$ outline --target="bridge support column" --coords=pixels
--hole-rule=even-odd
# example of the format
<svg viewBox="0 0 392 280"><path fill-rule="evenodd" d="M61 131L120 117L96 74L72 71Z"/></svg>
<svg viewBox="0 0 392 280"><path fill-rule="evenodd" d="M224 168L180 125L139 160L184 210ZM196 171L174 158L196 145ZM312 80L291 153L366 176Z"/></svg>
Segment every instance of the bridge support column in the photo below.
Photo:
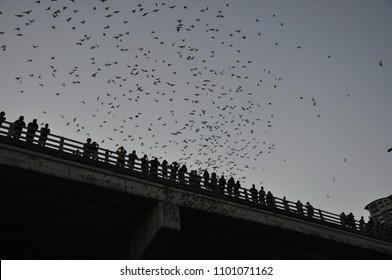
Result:
<svg viewBox="0 0 392 280"><path fill-rule="evenodd" d="M128 259L159 259L163 254L179 231L181 230L180 221L179 206L161 202L160 202L148 212L148 213L133 226L120 239L113 247L107 257L111 258Z"/></svg>

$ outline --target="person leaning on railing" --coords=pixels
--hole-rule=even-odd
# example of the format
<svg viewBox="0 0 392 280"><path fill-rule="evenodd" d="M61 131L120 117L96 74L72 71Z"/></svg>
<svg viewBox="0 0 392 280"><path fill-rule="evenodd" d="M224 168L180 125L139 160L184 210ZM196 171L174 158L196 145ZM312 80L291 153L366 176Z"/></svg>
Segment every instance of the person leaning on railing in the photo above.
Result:
<svg viewBox="0 0 392 280"><path fill-rule="evenodd" d="M224 194L225 191L226 181L223 174L222 174L219 180L218 185L218 191L223 194Z"/></svg>
<svg viewBox="0 0 392 280"><path fill-rule="evenodd" d="M50 133L49 124L46 123L45 126L40 129L40 135L38 144L41 146L44 146L46 143L47 138Z"/></svg>
<svg viewBox="0 0 392 280"><path fill-rule="evenodd" d="M175 181L176 181L178 168L179 168L179 164L175 161L171 164L170 169L171 167L170 176L170 180Z"/></svg>
<svg viewBox="0 0 392 280"><path fill-rule="evenodd" d="M365 223L364 218L362 215L361 218L359 221L359 229L360 231L364 231L365 229Z"/></svg>
<svg viewBox="0 0 392 280"><path fill-rule="evenodd" d="M210 178L209 173L206 169L203 174L204 186L206 189L209 189L209 176Z"/></svg>
<svg viewBox="0 0 392 280"><path fill-rule="evenodd" d="M308 202L306 204L307 214L309 218L312 218L314 214L314 209L312 205Z"/></svg>
<svg viewBox="0 0 392 280"><path fill-rule="evenodd" d="M211 173L210 183L210 187L211 191L215 191L217 190L218 180L217 175L214 171L213 173Z"/></svg>
<svg viewBox="0 0 392 280"><path fill-rule="evenodd" d="M255 184L252 184L252 186L250 190L252 199L253 202L256 203L258 202L258 192L255 186Z"/></svg>
<svg viewBox="0 0 392 280"><path fill-rule="evenodd" d="M125 159L126 155L127 152L123 146L121 146L117 149L116 154L117 152L117 165L121 167L124 167L125 163Z"/></svg>
<svg viewBox="0 0 392 280"><path fill-rule="evenodd" d="M271 191L268 191L266 197L267 206L269 207L273 207L277 206L275 204L275 199Z"/></svg>
<svg viewBox="0 0 392 280"><path fill-rule="evenodd" d="M297 214L298 213L300 215L304 215L303 209L303 205L299 199L296 203Z"/></svg>
<svg viewBox="0 0 392 280"><path fill-rule="evenodd" d="M28 123L27 127L27 131L26 140L28 143L33 143L35 134L38 130L38 128L37 119L33 119L33 121L29 123Z"/></svg>
<svg viewBox="0 0 392 280"><path fill-rule="evenodd" d="M340 215L340 219L341 223L342 226L344 227L348 226L346 224L347 217L345 213L343 211Z"/></svg>
<svg viewBox="0 0 392 280"><path fill-rule="evenodd" d="M350 212L346 217L346 223L347 227L353 230L356 230L355 219L353 213Z"/></svg>
<svg viewBox="0 0 392 280"><path fill-rule="evenodd" d="M189 183L191 187L195 187L199 188L200 186L200 177L198 175L196 170L191 170L189 176Z"/></svg>
<svg viewBox="0 0 392 280"><path fill-rule="evenodd" d="M149 170L149 163L148 156L146 155L144 155L142 159L141 157L141 171L146 174L148 174Z"/></svg>
<svg viewBox="0 0 392 280"><path fill-rule="evenodd" d="M265 205L265 200L266 194L263 186L261 186L261 189L259 191L259 200L262 205Z"/></svg>
<svg viewBox="0 0 392 280"><path fill-rule="evenodd" d="M99 157L98 153L99 149L99 145L98 143L94 141L91 145L91 150L92 148L91 155L92 159L97 160L99 160Z"/></svg>
<svg viewBox="0 0 392 280"><path fill-rule="evenodd" d="M230 196L232 196L233 189L235 184L235 181L233 177L230 177L230 178L227 183L227 194Z"/></svg>
<svg viewBox="0 0 392 280"><path fill-rule="evenodd" d="M178 176L179 180L181 183L185 183L185 173L187 173L187 168L185 164L184 164L179 168L178 172Z"/></svg>
<svg viewBox="0 0 392 280"><path fill-rule="evenodd" d="M163 160L161 165L162 171L162 177L163 179L167 179L168 177L168 162L165 160Z"/></svg>
<svg viewBox="0 0 392 280"><path fill-rule="evenodd" d="M160 164L157 157L154 158L154 159L150 161L150 174L157 177L158 175L158 169L160 165Z"/></svg>
<svg viewBox="0 0 392 280"><path fill-rule="evenodd" d="M21 136L23 128L27 127L26 126L24 121L24 117L22 116L21 116L13 123L11 135L16 139L19 139Z"/></svg>
<svg viewBox="0 0 392 280"><path fill-rule="evenodd" d="M87 138L86 143L84 143L83 148L83 156L87 158L91 158L90 157L92 150L92 146L91 142L92 140L91 138Z"/></svg>
<svg viewBox="0 0 392 280"><path fill-rule="evenodd" d="M131 171L132 170L134 169L135 161L136 160L138 160L138 156L136 155L136 151L134 150L133 149L132 154L131 152L128 156L128 165Z"/></svg>
<svg viewBox="0 0 392 280"><path fill-rule="evenodd" d="M6 121L5 112L3 111L1 112L0 113L0 128L5 121ZM0 135L5 133L1 132L1 130L0 129Z"/></svg>
<svg viewBox="0 0 392 280"><path fill-rule="evenodd" d="M5 113L6 112L2 111L0 113L0 127L6 120Z"/></svg>
<svg viewBox="0 0 392 280"><path fill-rule="evenodd" d="M237 181L234 185L234 196L238 198L240 194L239 188L240 190L241 186L240 183L237 179Z"/></svg>

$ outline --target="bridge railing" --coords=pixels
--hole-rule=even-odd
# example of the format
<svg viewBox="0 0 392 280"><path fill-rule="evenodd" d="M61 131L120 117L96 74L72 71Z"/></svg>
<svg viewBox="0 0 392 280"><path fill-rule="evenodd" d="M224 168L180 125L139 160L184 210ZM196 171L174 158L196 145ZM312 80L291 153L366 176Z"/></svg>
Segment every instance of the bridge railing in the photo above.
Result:
<svg viewBox="0 0 392 280"><path fill-rule="evenodd" d="M26 128L16 131L12 123L5 121L0 126L0 136L7 137L33 145L36 145L74 155L74 156L83 158L89 162L95 161L111 165L115 165L131 172L135 172L146 175L147 179L156 178L165 180L186 188L190 188L194 190L200 189L218 195L224 198L246 201L251 205L255 207L276 211L296 217L313 221L320 221L330 225L338 226L347 230L362 234L375 236L390 240L392 240L392 228L385 228L379 224L364 223L357 220L344 218L339 215L316 208L310 208L285 199L274 197L262 196L257 192L240 186L234 187L220 186L218 177L215 183L211 183L211 177L209 182L205 182L203 177L193 173L186 172L182 173L168 165L165 169L161 164L156 168L152 168L150 163L137 159L132 162L129 159L129 155L120 156L118 152L98 147L94 150L90 148L86 148L86 143L84 143L50 133L44 138L38 130L34 135L29 134Z"/></svg>

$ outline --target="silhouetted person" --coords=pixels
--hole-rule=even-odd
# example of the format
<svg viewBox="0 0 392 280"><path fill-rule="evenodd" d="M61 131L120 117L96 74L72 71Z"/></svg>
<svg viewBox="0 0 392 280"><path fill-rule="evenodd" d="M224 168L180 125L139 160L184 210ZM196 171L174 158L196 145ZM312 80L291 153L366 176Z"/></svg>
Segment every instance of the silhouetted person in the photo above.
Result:
<svg viewBox="0 0 392 280"><path fill-rule="evenodd" d="M94 141L91 145L91 155L92 159L96 160L100 159L98 157L99 145L98 143Z"/></svg>
<svg viewBox="0 0 392 280"><path fill-rule="evenodd" d="M288 201L287 202L285 195L283 198L283 204L285 211L290 212L290 209Z"/></svg>
<svg viewBox="0 0 392 280"><path fill-rule="evenodd" d="M321 221L324 221L324 217L322 212L321 209L318 209L318 213Z"/></svg>
<svg viewBox="0 0 392 280"><path fill-rule="evenodd" d="M117 157L117 166L124 167L125 163L125 159L126 155L127 152L123 146L122 146L118 148L116 152L118 156Z"/></svg>
<svg viewBox="0 0 392 280"><path fill-rule="evenodd" d="M266 202L268 207L275 207L275 199L273 195L270 191L268 191L266 197Z"/></svg>
<svg viewBox="0 0 392 280"><path fill-rule="evenodd" d="M210 182L211 189L212 191L216 191L217 190L218 180L217 176L215 172L214 171L211 175Z"/></svg>
<svg viewBox="0 0 392 280"><path fill-rule="evenodd" d="M218 191L223 194L224 194L225 191L226 181L223 175L224 174L222 174L219 180L218 185Z"/></svg>
<svg viewBox="0 0 392 280"><path fill-rule="evenodd" d="M192 170L190 173L189 181L191 186L194 187L198 187L199 189L200 185L200 177L198 175L196 170Z"/></svg>
<svg viewBox="0 0 392 280"><path fill-rule="evenodd" d="M171 164L170 168L171 166L170 175L170 180L175 181L176 181L178 168L179 168L179 164L175 161Z"/></svg>
<svg viewBox="0 0 392 280"><path fill-rule="evenodd" d="M14 123L11 123L10 122L8 131L7 136L9 137L13 137L14 129Z"/></svg>
<svg viewBox="0 0 392 280"><path fill-rule="evenodd" d="M208 189L210 188L209 185L209 174L207 170L205 170L203 174L204 186L207 190Z"/></svg>
<svg viewBox="0 0 392 280"><path fill-rule="evenodd" d="M1 112L0 113L0 126L2 126L5 121L6 121L5 112L3 111ZM7 133L5 133L1 132L1 127L0 129L0 134L4 134L8 136L11 136L12 130L12 124L10 124Z"/></svg>
<svg viewBox="0 0 392 280"><path fill-rule="evenodd" d="M186 183L185 176L185 175L187 172L187 168L185 164L180 167L182 168L179 168L178 173L178 177L180 182L182 183Z"/></svg>
<svg viewBox="0 0 392 280"><path fill-rule="evenodd" d="M20 116L18 120L16 120L13 124L13 132L12 134L15 139L19 139L21 136L22 131L26 126L24 121L24 117L22 116Z"/></svg>
<svg viewBox="0 0 392 280"><path fill-rule="evenodd" d="M346 221L347 226L351 229L356 230L355 219L353 213L350 212L346 217L347 223Z"/></svg>
<svg viewBox="0 0 392 280"><path fill-rule="evenodd" d="M362 215L361 218L359 221L359 229L360 231L364 231L365 229L365 223L364 218Z"/></svg>
<svg viewBox="0 0 392 280"><path fill-rule="evenodd" d="M189 173L189 185L192 187L196 186L195 185L194 170L191 170Z"/></svg>
<svg viewBox="0 0 392 280"><path fill-rule="evenodd" d="M233 190L235 183L233 176L232 178L231 176L227 183L227 192L229 196L232 196L233 194Z"/></svg>
<svg viewBox="0 0 392 280"><path fill-rule="evenodd" d="M138 158L136 154L136 151L134 150L133 149L132 154L131 152L128 156L128 165L131 171L132 170L134 169L135 161L136 160L138 160Z"/></svg>
<svg viewBox="0 0 392 280"><path fill-rule="evenodd" d="M348 226L346 224L347 217L345 213L343 211L340 215L340 220L343 227L344 227Z"/></svg>
<svg viewBox="0 0 392 280"><path fill-rule="evenodd" d="M147 155L146 156L145 154L141 160L141 169L142 173L148 174L149 170L149 161Z"/></svg>
<svg viewBox="0 0 392 280"><path fill-rule="evenodd" d="M263 185L259 191L259 200L262 205L265 205L265 199L266 195Z"/></svg>
<svg viewBox="0 0 392 280"><path fill-rule="evenodd" d="M237 181L234 185L234 196L238 198L240 195L240 188L241 186L239 181L237 179Z"/></svg>
<svg viewBox="0 0 392 280"><path fill-rule="evenodd" d="M150 174L154 176L158 176L158 169L160 165L160 164L157 157L154 158L154 159L150 161Z"/></svg>
<svg viewBox="0 0 392 280"><path fill-rule="evenodd" d="M47 138L50 133L49 124L46 123L45 126L40 129L40 135L38 144L41 146L45 146Z"/></svg>
<svg viewBox="0 0 392 280"><path fill-rule="evenodd" d="M1 112L0 113L0 126L6 121L5 112L3 111Z"/></svg>
<svg viewBox="0 0 392 280"><path fill-rule="evenodd" d="M168 162L165 160L164 159L161 165L162 167L162 178L167 179L168 175Z"/></svg>
<svg viewBox="0 0 392 280"><path fill-rule="evenodd" d="M37 119L35 119L27 125L27 130L26 141L29 143L33 143L34 139L34 137L38 129Z"/></svg>
<svg viewBox="0 0 392 280"><path fill-rule="evenodd" d="M306 204L307 213L308 217L312 218L314 214L314 209L312 205L308 202Z"/></svg>
<svg viewBox="0 0 392 280"><path fill-rule="evenodd" d="M87 138L86 142L83 146L83 156L89 158L90 158L90 157L92 150L92 145L91 140L92 142L91 138Z"/></svg>
<svg viewBox="0 0 392 280"><path fill-rule="evenodd" d="M299 199L296 204L297 212L299 215L304 215L303 209L303 205L300 201Z"/></svg>
<svg viewBox="0 0 392 280"><path fill-rule="evenodd" d="M252 200L255 203L259 202L258 201L258 192L254 184L252 184L252 187L250 189Z"/></svg>

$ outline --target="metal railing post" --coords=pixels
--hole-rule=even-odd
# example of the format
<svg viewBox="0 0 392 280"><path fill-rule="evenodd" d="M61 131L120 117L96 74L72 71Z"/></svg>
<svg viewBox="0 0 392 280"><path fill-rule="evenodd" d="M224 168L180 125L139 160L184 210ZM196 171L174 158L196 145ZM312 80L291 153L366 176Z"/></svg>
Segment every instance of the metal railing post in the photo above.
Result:
<svg viewBox="0 0 392 280"><path fill-rule="evenodd" d="M64 137L62 137L60 138L59 147L59 151L63 151L64 145Z"/></svg>
<svg viewBox="0 0 392 280"><path fill-rule="evenodd" d="M110 150L106 149L105 154L105 163L108 163L109 161L109 151Z"/></svg>
<svg viewBox="0 0 392 280"><path fill-rule="evenodd" d="M324 219L321 209L319 209L319 214L321 222L322 221L324 221Z"/></svg>

